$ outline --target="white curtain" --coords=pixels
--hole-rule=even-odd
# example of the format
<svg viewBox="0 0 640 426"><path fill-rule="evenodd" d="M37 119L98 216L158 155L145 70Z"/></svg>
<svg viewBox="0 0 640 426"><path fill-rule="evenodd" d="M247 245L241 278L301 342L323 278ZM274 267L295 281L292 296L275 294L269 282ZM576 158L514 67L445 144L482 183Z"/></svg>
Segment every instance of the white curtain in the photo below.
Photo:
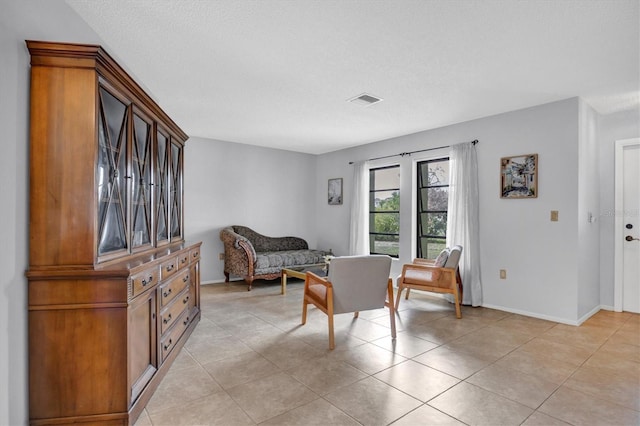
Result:
<svg viewBox="0 0 640 426"><path fill-rule="evenodd" d="M368 199L369 188L368 169L368 161L359 161L354 164L353 185L351 197L350 234L349 243L349 255L369 255L369 222Z"/></svg>
<svg viewBox="0 0 640 426"><path fill-rule="evenodd" d="M463 298L462 303L466 305L482 306L482 287L480 275L479 226L479 198L477 157L475 147L472 143L463 143L451 146L450 159L450 178L447 229L447 246L461 245L463 249L459 267L463 283Z"/></svg>

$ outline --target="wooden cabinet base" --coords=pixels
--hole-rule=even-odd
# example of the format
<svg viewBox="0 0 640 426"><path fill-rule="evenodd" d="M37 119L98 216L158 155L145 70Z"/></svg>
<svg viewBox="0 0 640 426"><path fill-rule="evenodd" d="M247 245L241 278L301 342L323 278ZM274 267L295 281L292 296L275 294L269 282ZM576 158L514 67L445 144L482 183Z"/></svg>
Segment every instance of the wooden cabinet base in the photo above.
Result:
<svg viewBox="0 0 640 426"><path fill-rule="evenodd" d="M34 418L33 413L31 414L30 425L56 425L79 424L85 425L93 424L105 426L116 425L133 425L136 421L153 395L159 385L186 341L193 331L200 320L200 314L198 313L175 346L174 349L148 383L128 412L67 417L45 418Z"/></svg>
<svg viewBox="0 0 640 426"><path fill-rule="evenodd" d="M161 280L150 280L150 284L141 292L134 292L136 276L160 276L160 269L168 259L187 254L200 247L200 243L190 244L184 243L152 253L133 261L126 260L101 269L59 269L30 270L27 274L29 281L29 367L30 418L32 424L64 424L77 423L132 424L141 413L200 319L199 286L199 257L190 257L176 274ZM164 297L173 282L179 282L181 290L174 298ZM161 312L175 314L175 320L163 328Z"/></svg>

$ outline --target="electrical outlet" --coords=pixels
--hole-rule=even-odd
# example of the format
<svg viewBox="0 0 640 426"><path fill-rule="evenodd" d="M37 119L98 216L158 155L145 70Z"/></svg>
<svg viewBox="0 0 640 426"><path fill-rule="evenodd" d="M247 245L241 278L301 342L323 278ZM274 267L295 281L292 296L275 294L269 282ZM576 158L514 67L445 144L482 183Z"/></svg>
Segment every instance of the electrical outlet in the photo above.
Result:
<svg viewBox="0 0 640 426"><path fill-rule="evenodd" d="M224 253L219 253L219 260L224 260L225 256Z"/></svg>
<svg viewBox="0 0 640 426"><path fill-rule="evenodd" d="M507 278L506 274L506 270L505 269L501 269L500 272L500 279L505 279Z"/></svg>

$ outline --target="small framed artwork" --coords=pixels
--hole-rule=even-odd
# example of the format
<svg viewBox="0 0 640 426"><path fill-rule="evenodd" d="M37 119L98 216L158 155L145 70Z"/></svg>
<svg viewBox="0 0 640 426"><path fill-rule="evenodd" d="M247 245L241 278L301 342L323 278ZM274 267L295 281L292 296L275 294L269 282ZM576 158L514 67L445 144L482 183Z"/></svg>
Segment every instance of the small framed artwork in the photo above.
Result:
<svg viewBox="0 0 640 426"><path fill-rule="evenodd" d="M343 204L343 178L334 178L328 180L328 205L339 205Z"/></svg>
<svg viewBox="0 0 640 426"><path fill-rule="evenodd" d="M506 157L501 158L500 164L501 188L501 198L506 198L510 199L519 198L537 198L538 194L538 154L529 154L525 155Z"/></svg>

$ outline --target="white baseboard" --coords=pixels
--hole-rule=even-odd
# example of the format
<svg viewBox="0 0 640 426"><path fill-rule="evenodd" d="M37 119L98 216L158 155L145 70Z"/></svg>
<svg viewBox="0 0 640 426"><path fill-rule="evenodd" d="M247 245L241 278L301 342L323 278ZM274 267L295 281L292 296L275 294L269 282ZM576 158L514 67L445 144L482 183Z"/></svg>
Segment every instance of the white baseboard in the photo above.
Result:
<svg viewBox="0 0 640 426"><path fill-rule="evenodd" d="M484 304L481 306L488 308L512 313L531 317L546 320L569 325L578 326L580 323L577 321L564 318L556 317L527 311L500 306L488 304Z"/></svg>
<svg viewBox="0 0 640 426"><path fill-rule="evenodd" d="M581 317L578 321L578 325L582 324L592 316L602 309L602 307L603 306L599 305L595 307L591 310L591 311Z"/></svg>
<svg viewBox="0 0 640 426"><path fill-rule="evenodd" d="M213 280L201 281L201 285L219 284L223 284L226 282L224 278L220 278L222 279ZM243 279L239 278L237 279L230 279L230 282L241 281L243 281Z"/></svg>

